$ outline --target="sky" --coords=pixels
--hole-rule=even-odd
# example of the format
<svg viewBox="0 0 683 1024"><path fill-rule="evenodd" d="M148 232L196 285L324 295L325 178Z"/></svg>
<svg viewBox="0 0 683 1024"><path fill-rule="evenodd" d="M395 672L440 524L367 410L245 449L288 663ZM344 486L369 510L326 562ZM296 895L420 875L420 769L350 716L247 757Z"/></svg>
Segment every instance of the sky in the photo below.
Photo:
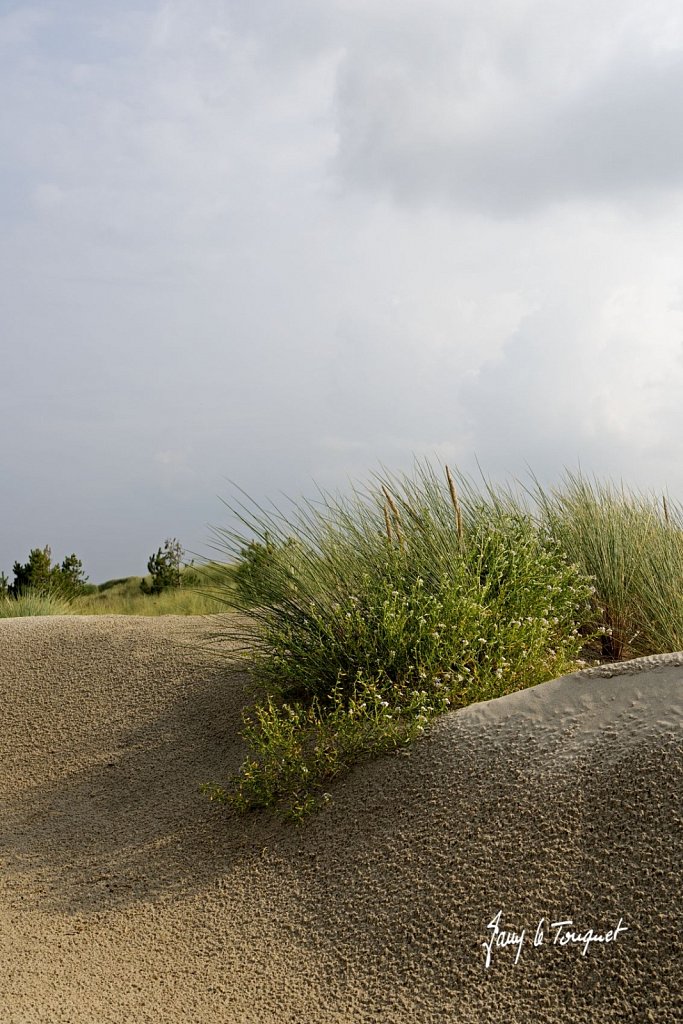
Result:
<svg viewBox="0 0 683 1024"><path fill-rule="evenodd" d="M424 0L116 0L0 0L0 404L2 409L0 571L48 543L57 561L75 551L92 581L146 572L147 558L171 536L198 558L212 555L212 528L228 525L236 485L258 501L305 497L366 481L380 468L409 473L416 457L501 481L535 475L550 486L568 469L683 498L683 8L677 0Z"/></svg>

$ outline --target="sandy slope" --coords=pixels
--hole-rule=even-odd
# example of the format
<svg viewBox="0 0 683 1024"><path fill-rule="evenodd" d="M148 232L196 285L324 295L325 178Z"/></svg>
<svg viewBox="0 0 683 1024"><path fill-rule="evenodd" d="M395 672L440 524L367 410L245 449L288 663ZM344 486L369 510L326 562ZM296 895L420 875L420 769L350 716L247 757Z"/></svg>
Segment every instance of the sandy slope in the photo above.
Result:
<svg viewBox="0 0 683 1024"><path fill-rule="evenodd" d="M198 782L223 779L240 762L239 713L248 689L238 666L196 649L208 627L206 619L90 617L0 620L0 1020L5 1024L218 1024L322 1024L338 1022L628 1022L681 1020L674 1000L683 991L681 930L681 747L683 656L634 662L612 675L583 673L449 715L413 750L358 769L333 788L334 801L302 831L281 825L266 814L237 819L197 794ZM553 946L548 923L572 917L575 931L607 932L621 922L628 930L582 956L579 945ZM516 965L516 947L493 949L491 967L485 968L486 924L502 909L502 927L527 933ZM547 941L534 949L533 933L543 917Z"/></svg>

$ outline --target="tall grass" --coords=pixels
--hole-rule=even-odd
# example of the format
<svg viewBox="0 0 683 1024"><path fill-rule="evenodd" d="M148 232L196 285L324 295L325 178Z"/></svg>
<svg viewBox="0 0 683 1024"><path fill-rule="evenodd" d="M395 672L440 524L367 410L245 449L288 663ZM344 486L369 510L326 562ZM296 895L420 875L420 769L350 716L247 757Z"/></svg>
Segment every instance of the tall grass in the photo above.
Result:
<svg viewBox="0 0 683 1024"><path fill-rule="evenodd" d="M216 566L210 562L205 565L185 567L180 587L168 588L158 594L143 593L140 588L142 577L127 577L108 581L97 586L89 587L85 593L68 598L56 593L25 592L17 599L10 597L0 598L0 617L58 614L89 615L132 615L149 616L172 615L210 615L229 611L226 599L234 588L234 566ZM220 578L220 589L216 585L217 574Z"/></svg>
<svg viewBox="0 0 683 1024"><path fill-rule="evenodd" d="M535 494L541 520L571 560L575 561L584 573L593 577L596 590L593 600L593 625L603 631L601 656L613 660L683 649L683 513L679 503L616 487L612 482L589 481L576 474L566 473L563 486L545 492L536 481Z"/></svg>
<svg viewBox="0 0 683 1024"><path fill-rule="evenodd" d="M0 599L0 618L58 615L72 614L73 610L70 602L64 598L53 594L27 590L16 598L8 596Z"/></svg>
<svg viewBox="0 0 683 1024"><path fill-rule="evenodd" d="M73 613L85 615L134 615L149 616L172 615L208 615L227 611L225 595L230 589L231 567L221 567L221 593L215 590L215 572L210 562L207 566L189 567L185 572L185 578L191 580L178 587L167 588L158 594L144 594L140 588L142 577L132 577L108 581L98 587L96 592L75 598L72 603Z"/></svg>
<svg viewBox="0 0 683 1024"><path fill-rule="evenodd" d="M489 486L481 494L462 473L437 473L426 464L417 464L414 478L377 476L368 488L341 499L322 493L319 501L296 504L288 514L241 503L231 509L246 530L271 552L268 558L252 560L259 574L242 593L234 591L228 598L245 613L229 632L242 640L265 696L247 718L245 735L254 751L229 789L208 787L213 798L234 800L242 808L279 804L285 812L300 817L315 803L319 786L356 760L414 739L436 713L543 681L573 668L589 631L591 583L567 557L558 540L518 498ZM245 530L216 530L219 549L232 560L245 557ZM249 604L256 582L261 596L259 605Z"/></svg>

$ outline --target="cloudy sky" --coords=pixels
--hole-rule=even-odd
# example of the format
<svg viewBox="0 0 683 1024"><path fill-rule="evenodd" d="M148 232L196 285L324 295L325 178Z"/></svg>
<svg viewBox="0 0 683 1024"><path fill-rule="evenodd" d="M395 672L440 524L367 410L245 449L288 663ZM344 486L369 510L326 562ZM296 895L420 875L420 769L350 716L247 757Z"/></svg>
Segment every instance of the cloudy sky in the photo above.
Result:
<svg viewBox="0 0 683 1024"><path fill-rule="evenodd" d="M276 0L19 0L0 0L0 400L2 408L0 570L48 542L58 559L75 550L93 581L145 571L147 557L170 535L198 554L209 554L210 527L225 524L233 480L256 498L303 495L367 478L380 467L410 469L414 456L429 457L503 481L531 469L547 483L559 479L565 466L683 497L683 7L678 0Z"/></svg>

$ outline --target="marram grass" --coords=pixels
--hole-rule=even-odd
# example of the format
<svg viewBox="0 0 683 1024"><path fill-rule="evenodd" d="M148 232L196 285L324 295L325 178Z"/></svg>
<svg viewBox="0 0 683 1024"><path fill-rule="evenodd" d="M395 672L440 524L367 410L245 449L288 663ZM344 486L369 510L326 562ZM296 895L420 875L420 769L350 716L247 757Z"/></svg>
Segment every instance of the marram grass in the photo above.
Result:
<svg viewBox="0 0 683 1024"><path fill-rule="evenodd" d="M230 801L242 810L272 806L297 819L321 803L327 782L361 759L411 743L439 713L539 683L579 667L581 650L598 636L595 585L577 558L571 558L562 545L561 521L488 484L482 494L463 475L418 464L413 478L377 476L368 488L341 499L323 493L319 502L300 502L287 514L243 505L231 509L245 529L216 531L218 549L238 564L228 600L245 614L227 627L232 637L241 641L264 697L246 715L244 732L252 753L227 786L205 786L211 798Z"/></svg>
<svg viewBox="0 0 683 1024"><path fill-rule="evenodd" d="M210 562L207 566L191 566L185 572L185 577L193 581L188 584L184 583L179 587L169 587L157 594L143 593L140 587L142 577L131 577L102 584L96 592L77 597L72 602L72 613L86 615L133 615L150 616L173 615L209 615L227 611L224 596L229 589L230 567L220 566L222 589L219 595L214 589L214 568Z"/></svg>
<svg viewBox="0 0 683 1024"><path fill-rule="evenodd" d="M71 603L65 599L49 593L41 593L29 590L16 598L9 596L0 598L0 618L73 614Z"/></svg>
<svg viewBox="0 0 683 1024"><path fill-rule="evenodd" d="M542 521L582 572L592 578L596 589L592 601L594 627L602 630L601 655L609 661L683 650L683 515L680 504L652 495L630 492L609 482L588 481L579 475L567 473L563 487L546 492L536 484L535 495Z"/></svg>

